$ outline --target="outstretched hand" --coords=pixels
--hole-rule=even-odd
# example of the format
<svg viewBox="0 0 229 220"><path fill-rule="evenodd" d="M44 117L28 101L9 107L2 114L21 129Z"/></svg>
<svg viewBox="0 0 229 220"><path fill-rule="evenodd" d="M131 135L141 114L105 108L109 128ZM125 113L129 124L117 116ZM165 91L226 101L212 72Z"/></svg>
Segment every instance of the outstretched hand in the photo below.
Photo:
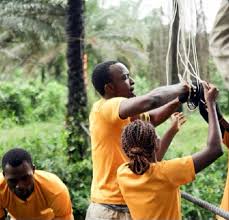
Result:
<svg viewBox="0 0 229 220"><path fill-rule="evenodd" d="M220 125L220 129L223 137L224 134L225 129L226 130L229 131L229 124L223 117L218 104L216 102L216 109L218 120ZM201 115L208 124L208 111L207 106L204 102L200 100L199 105L199 111ZM205 93L208 93L210 89L207 85L207 92L205 89L204 91L204 96L208 96L209 95L205 95ZM218 90L217 92L213 91L218 95ZM215 96L214 98L216 98Z"/></svg>
<svg viewBox="0 0 229 220"><path fill-rule="evenodd" d="M172 119L172 123L171 128L175 130L175 131L179 131L181 127L186 121L186 119L183 113L181 112L174 112L176 113L172 114L171 119Z"/></svg>
<svg viewBox="0 0 229 220"><path fill-rule="evenodd" d="M206 102L209 103L215 103L218 96L219 91L218 90L213 84L210 84L206 82L201 83L203 84L204 90L204 97Z"/></svg>

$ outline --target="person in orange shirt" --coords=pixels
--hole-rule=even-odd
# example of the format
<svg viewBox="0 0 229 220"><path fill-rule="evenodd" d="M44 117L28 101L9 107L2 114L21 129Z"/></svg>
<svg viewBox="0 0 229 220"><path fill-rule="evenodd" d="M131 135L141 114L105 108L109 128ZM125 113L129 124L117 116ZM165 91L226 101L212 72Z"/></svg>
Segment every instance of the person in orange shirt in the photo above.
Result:
<svg viewBox="0 0 229 220"><path fill-rule="evenodd" d="M115 61L107 61L97 65L92 74L92 81L93 85L102 98L93 105L89 118L91 141L93 172L93 177L91 187L91 203L87 211L86 220L93 220L98 219L107 220L111 219L126 220L131 219L124 200L117 183L117 169L126 159L121 149L120 139L123 127L136 118L141 118L152 122L155 126L163 122L174 113L189 96L189 87L185 84L179 84L168 86L160 87L142 96L135 97L134 90L134 80L130 77L129 70L122 63ZM164 151L166 147L160 149Z"/></svg>
<svg viewBox="0 0 229 220"><path fill-rule="evenodd" d="M218 119L222 136L223 139L223 143L227 146L225 147L229 148L229 124L225 118L223 117L221 112L217 104L216 103L216 107ZM229 169L228 171L227 178L223 196L221 204L221 208L227 211L229 211ZM199 104L199 109L200 113L207 123L208 123L208 110L204 104L202 103ZM224 219L224 218L217 216L217 219L219 220ZM229 160L228 162L228 167L229 165Z"/></svg>
<svg viewBox="0 0 229 220"><path fill-rule="evenodd" d="M125 163L118 168L117 174L117 178L120 189L131 215L134 220L181 220L180 199L180 194L179 187L194 180L196 174L212 163L223 154L221 146L221 137L219 124L217 118L215 101L218 93L217 89L212 85L204 85L205 93L205 97L209 113L209 122L207 147L191 156L188 156L160 162L157 161L157 151L160 143L157 137L154 127L150 123L137 120L126 126L122 134L122 147L126 155L129 159L129 162Z"/></svg>
<svg viewBox="0 0 229 220"><path fill-rule="evenodd" d="M15 148L8 151L2 158L2 164L3 174L0 178L0 220L7 219L6 215L9 214L12 220L74 220L69 192L67 188L61 180L55 175L51 173L39 170L35 170L35 166L33 165L31 155L26 151L20 148Z"/></svg>

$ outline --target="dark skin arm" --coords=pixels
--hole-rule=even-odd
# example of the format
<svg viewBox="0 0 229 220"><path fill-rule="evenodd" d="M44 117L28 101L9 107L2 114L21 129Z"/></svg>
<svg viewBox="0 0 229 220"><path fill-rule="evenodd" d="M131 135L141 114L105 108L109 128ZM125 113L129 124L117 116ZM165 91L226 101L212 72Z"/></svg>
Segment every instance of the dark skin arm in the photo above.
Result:
<svg viewBox="0 0 229 220"><path fill-rule="evenodd" d="M176 98L170 102L158 108L154 109L150 111L149 110L150 120L151 122L155 127L159 125L168 119L171 115L172 114L181 106L181 103L178 98Z"/></svg>
<svg viewBox="0 0 229 220"><path fill-rule="evenodd" d="M184 117L183 113L179 113L177 112L172 115L172 124L170 128L167 131L162 138L160 142L160 147L156 153L157 161L161 161L162 160L170 145L174 137L180 129L180 128L186 121L185 117Z"/></svg>
<svg viewBox="0 0 229 220"><path fill-rule="evenodd" d="M222 136L223 138L224 134L224 130L229 131L229 124L226 119L222 116L220 109L217 103L216 104L216 108L217 116L219 123ZM199 111L201 115L208 124L208 110L206 104L205 104L201 102L199 104Z"/></svg>
<svg viewBox="0 0 229 220"><path fill-rule="evenodd" d="M198 173L199 172L212 163L219 157L222 156L223 152L221 144L221 136L220 127L218 121L216 109L216 98L218 94L218 92L216 88L212 85L207 86L209 85L204 84L204 88L205 98L208 110L208 117L209 123L208 132L207 147L206 147L201 151L193 155L192 156L196 173Z"/></svg>
<svg viewBox="0 0 229 220"><path fill-rule="evenodd" d="M173 100L180 95L189 91L189 88L187 84L182 83L179 84L173 85L160 87L151 91L148 94L123 100L120 105L119 112L120 118L124 119L128 117L132 117L136 115L138 115L144 112L147 112L151 110L159 107ZM161 117L164 118L162 121L167 119L166 118L165 116ZM160 122L155 122L158 123Z"/></svg>
<svg viewBox="0 0 229 220"><path fill-rule="evenodd" d="M178 98L176 98L170 102L160 107L155 109L148 112L150 117L150 121L154 126L155 127L159 125L168 119L181 105L181 103ZM137 119L142 119L138 116L140 115L136 115L132 117L131 116L131 121L133 121Z"/></svg>

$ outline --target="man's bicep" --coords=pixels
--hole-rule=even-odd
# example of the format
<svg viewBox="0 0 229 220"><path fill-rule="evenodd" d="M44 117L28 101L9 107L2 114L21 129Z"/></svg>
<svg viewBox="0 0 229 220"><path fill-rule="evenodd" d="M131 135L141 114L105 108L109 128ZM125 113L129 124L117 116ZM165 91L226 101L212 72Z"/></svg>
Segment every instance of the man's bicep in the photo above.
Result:
<svg viewBox="0 0 229 220"><path fill-rule="evenodd" d="M120 118L125 119L129 117L130 117L141 114L141 113L146 112L153 108L152 101L150 102L147 98L147 96L137 96L139 97L135 97L123 100L122 101L120 104L119 110L119 114Z"/></svg>

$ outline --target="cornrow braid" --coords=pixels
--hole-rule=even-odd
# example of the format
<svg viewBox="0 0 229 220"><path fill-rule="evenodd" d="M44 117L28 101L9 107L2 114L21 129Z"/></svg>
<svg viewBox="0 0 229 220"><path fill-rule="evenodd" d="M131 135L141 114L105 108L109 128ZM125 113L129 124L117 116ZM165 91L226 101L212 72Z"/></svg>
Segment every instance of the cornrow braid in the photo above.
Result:
<svg viewBox="0 0 229 220"><path fill-rule="evenodd" d="M141 175L145 173L148 169L150 165L150 162L152 158L154 149L156 144L156 135L155 130L152 124L151 123L140 120L135 120L124 128L121 138L122 143L122 147L125 153L130 160L129 164L129 168L136 174Z"/></svg>

